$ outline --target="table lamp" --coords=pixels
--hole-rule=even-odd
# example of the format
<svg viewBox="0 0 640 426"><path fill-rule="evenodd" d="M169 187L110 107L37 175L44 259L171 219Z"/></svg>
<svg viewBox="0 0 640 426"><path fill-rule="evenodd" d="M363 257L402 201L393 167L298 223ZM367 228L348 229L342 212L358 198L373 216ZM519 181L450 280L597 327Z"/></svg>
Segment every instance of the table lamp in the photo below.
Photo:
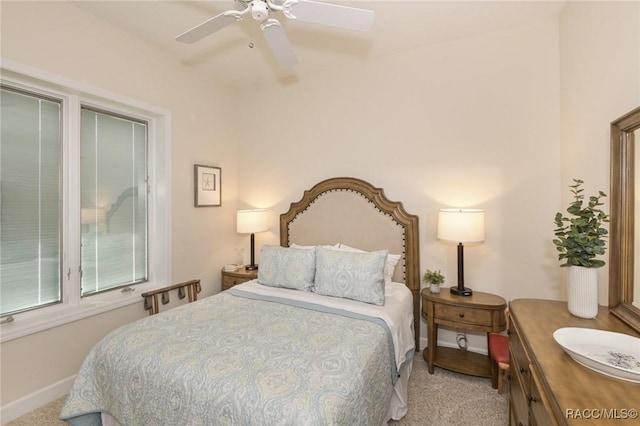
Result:
<svg viewBox="0 0 640 426"><path fill-rule="evenodd" d="M440 240L458 243L457 250L458 282L457 287L451 287L450 292L455 295L464 296L472 296L472 290L464 286L464 265L463 254L464 248L463 243L476 243L484 241L484 211L476 209L441 209L438 216L437 237Z"/></svg>
<svg viewBox="0 0 640 426"><path fill-rule="evenodd" d="M251 243L250 264L246 266L246 270L257 270L258 266L255 262L255 238L254 234L258 232L264 232L268 230L268 223L267 210L263 209L254 209L250 210L241 210L237 211L237 232L245 234L247 233L251 234Z"/></svg>

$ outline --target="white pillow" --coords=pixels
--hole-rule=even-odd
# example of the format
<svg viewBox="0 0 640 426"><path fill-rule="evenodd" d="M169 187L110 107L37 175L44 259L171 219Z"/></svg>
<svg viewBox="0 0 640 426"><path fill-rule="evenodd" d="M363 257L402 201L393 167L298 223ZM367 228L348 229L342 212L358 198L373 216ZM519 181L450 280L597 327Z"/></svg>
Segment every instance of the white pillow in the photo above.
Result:
<svg viewBox="0 0 640 426"><path fill-rule="evenodd" d="M387 254L386 250L370 252L328 249L321 247L316 247L316 269L315 282L312 291L319 294L350 299L382 306L385 302L385 285L383 273Z"/></svg>
<svg viewBox="0 0 640 426"><path fill-rule="evenodd" d="M391 284L392 280L395 270L395 268L399 262L401 255L395 254L388 254L387 257L385 266L384 273L385 284ZM346 251L365 252L365 250L358 249L341 243L339 243L337 248L340 250Z"/></svg>
<svg viewBox="0 0 640 426"><path fill-rule="evenodd" d="M262 247L258 272L258 282L264 285L274 287L282 287L306 291L310 291L314 283L316 254L315 256L315 250L307 250L288 248L272 245L266 245Z"/></svg>
<svg viewBox="0 0 640 426"><path fill-rule="evenodd" d="M301 249L315 249L316 245L299 245L295 243L291 243L290 248ZM323 245L322 247L331 249L332 248L337 248L339 247L339 243L334 244L336 245Z"/></svg>

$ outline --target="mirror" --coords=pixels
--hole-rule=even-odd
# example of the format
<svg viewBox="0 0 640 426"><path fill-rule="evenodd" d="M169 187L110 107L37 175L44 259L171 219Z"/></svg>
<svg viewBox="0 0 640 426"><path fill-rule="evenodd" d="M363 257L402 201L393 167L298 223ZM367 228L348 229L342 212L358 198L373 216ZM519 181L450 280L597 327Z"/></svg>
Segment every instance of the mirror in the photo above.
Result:
<svg viewBox="0 0 640 426"><path fill-rule="evenodd" d="M611 200L609 279L609 308L611 312L640 332L640 225L637 233L635 229L636 215L640 224L640 206L636 209L636 203L640 201L640 173L636 176L635 170L640 167L640 149L635 149L635 140L640 141L640 107L611 123ZM638 247L636 258L634 247Z"/></svg>
<svg viewBox="0 0 640 426"><path fill-rule="evenodd" d="M640 249L635 251L634 264L634 268L633 291L630 296L630 299L633 306L640 308ZM640 223L640 207L637 205L640 201L640 174L639 172L634 180L635 189L634 192L634 223ZM634 232L634 247L640 247L640 228L638 232ZM636 149L635 154L634 165L640 165L640 149ZM636 129L633 133L633 141L640 141L640 129Z"/></svg>

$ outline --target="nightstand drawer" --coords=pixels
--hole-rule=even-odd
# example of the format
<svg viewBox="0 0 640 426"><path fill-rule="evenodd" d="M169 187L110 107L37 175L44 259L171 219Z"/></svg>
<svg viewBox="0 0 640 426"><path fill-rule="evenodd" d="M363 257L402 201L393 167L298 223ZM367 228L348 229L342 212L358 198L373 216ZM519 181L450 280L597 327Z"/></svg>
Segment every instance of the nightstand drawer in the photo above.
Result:
<svg viewBox="0 0 640 426"><path fill-rule="evenodd" d="M228 290L234 286L257 278L258 272L257 270L247 270L242 267L235 271L228 271L222 270L222 290Z"/></svg>
<svg viewBox="0 0 640 426"><path fill-rule="evenodd" d="M492 311L458 306L451 306L443 304L435 304L435 318L442 320L459 323L464 323L490 327L492 326Z"/></svg>
<svg viewBox="0 0 640 426"><path fill-rule="evenodd" d="M224 276L222 286L223 290L224 290L228 289L234 286L251 280L251 278L244 278L228 276Z"/></svg>

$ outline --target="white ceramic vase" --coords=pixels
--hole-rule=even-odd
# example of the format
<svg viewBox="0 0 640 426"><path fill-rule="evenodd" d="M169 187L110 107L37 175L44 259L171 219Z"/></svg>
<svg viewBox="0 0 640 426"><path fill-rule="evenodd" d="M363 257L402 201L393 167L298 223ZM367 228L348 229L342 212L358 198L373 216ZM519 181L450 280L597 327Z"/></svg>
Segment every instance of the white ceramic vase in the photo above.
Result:
<svg viewBox="0 0 640 426"><path fill-rule="evenodd" d="M431 283L429 291L432 293L440 293L440 285L432 284Z"/></svg>
<svg viewBox="0 0 640 426"><path fill-rule="evenodd" d="M598 311L598 289L597 272L596 268L588 268L580 266L569 266L568 289L568 310L573 315L582 318L596 318Z"/></svg>

